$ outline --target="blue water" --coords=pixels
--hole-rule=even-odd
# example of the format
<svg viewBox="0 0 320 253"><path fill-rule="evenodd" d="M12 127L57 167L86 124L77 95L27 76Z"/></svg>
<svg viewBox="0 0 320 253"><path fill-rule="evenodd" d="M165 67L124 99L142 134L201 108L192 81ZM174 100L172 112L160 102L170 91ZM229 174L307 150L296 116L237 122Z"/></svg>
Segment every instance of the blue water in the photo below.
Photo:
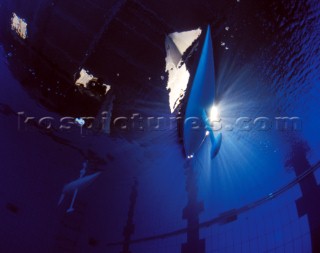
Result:
<svg viewBox="0 0 320 253"><path fill-rule="evenodd" d="M69 133L47 132L33 126L25 130L19 130L17 112L24 112L35 117L50 116L58 118L66 115L48 108L23 81L30 76L22 80L15 75L18 66L12 65L12 58L19 59L19 55L9 55L7 50L1 46L0 75L1 174L0 179L0 252L51 252L57 244L57 236L68 232L61 224L70 198L61 207L57 205L63 186L67 183L78 178L83 161L89 157L92 161L103 160L94 168L104 172L91 186L79 193L77 208L83 212L76 224L81 224L81 229L70 236L76 237L75 252L121 252L121 245L112 246L108 244L123 241L123 231L128 218L131 188L136 178L139 183L133 218L135 229L132 239L142 239L142 241L131 245L131 252L181 252L181 245L187 241L186 231L181 232L177 230L186 228L187 222L182 217L182 211L188 201L186 190L186 167L192 166L197 178L198 200L204 202L204 211L199 215L200 223L214 219L222 213L239 208L270 195L296 178L293 168L284 165L291 155L292 144L296 141L304 142L309 148L307 159L311 165L319 161L320 147L320 110L319 7L318 1L293 1L265 3L266 11L257 4L248 5L242 0L229 10L235 15L221 24L213 23L212 36L215 59L216 95L223 124L233 124L238 117L269 117L272 121L276 117L300 117L303 127L296 131L279 131L273 127L267 131L252 130L248 131L222 129L223 140L219 154L212 160L210 156L211 143L207 138L189 165L185 159L182 144L177 141L176 129L138 133L121 133L111 137L104 135L82 136L78 130ZM206 240L206 252L311 252L310 232L307 216L299 217L294 203L302 194L298 184L274 199L238 215L235 221L222 225L218 223L200 229L200 237ZM153 110L152 104L147 104L140 111L146 114ZM253 17L246 19L247 8L258 9L259 13L249 13ZM160 104L161 113L169 111L167 104ZM87 242L93 237L98 243L94 246ZM175 232L164 239L160 235ZM318 170L315 174L318 184L320 179ZM10 203L17 207L17 212L10 208ZM159 109L159 104L154 100L154 108ZM228 49L221 45L221 40L227 44ZM150 241L146 239L153 236L157 238Z"/></svg>

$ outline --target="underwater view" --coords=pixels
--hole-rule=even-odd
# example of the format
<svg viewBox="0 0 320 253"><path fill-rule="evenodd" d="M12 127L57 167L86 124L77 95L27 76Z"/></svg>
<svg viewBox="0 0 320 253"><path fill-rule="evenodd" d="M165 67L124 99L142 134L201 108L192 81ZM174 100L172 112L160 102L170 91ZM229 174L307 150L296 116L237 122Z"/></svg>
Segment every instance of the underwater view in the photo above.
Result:
<svg viewBox="0 0 320 253"><path fill-rule="evenodd" d="M316 0L212 0L186 1L100 0L0 0L0 212L0 253L267 253L320 253L320 2Z"/></svg>

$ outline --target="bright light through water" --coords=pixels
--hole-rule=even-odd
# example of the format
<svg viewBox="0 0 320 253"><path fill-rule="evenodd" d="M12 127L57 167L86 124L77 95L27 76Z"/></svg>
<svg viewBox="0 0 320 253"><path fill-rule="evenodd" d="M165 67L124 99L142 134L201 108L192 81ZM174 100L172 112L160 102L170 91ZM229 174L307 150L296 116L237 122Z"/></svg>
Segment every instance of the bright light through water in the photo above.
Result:
<svg viewBox="0 0 320 253"><path fill-rule="evenodd" d="M210 121L218 121L220 118L218 106L214 105L213 105L210 110L210 114L209 117Z"/></svg>
<svg viewBox="0 0 320 253"><path fill-rule="evenodd" d="M206 207L211 210L215 210L217 203L221 203L226 199L232 198L232 203L224 209L252 201L275 190L277 186L283 185L288 177L284 177L285 170L283 168L285 154L287 149L279 136L284 134L278 131L274 128L268 131L261 131L257 130L258 125L254 126L254 120L259 117L269 117L271 121L277 113L276 108L277 100L270 90L268 85L260 80L255 74L253 66L239 66L233 63L233 59L226 56L221 62L217 71L215 97L219 100L219 104L215 104L207 110L207 116L210 121L219 121L214 128L219 130L214 130L215 137L222 132L223 139L221 147L217 156L211 160L210 151L212 145L208 137L194 159L196 169L202 172L199 180L200 192L204 199L216 199ZM265 185L264 189L253 195L254 190L257 185ZM220 189L231 189L223 195ZM241 121L241 118L249 118L249 122ZM272 186L265 183L269 181L273 181ZM208 131L204 134L208 136ZM248 124L249 128L245 128ZM250 191L250 195L246 194Z"/></svg>
<svg viewBox="0 0 320 253"><path fill-rule="evenodd" d="M167 53L166 60L166 71L168 74L168 82L166 87L169 91L169 106L172 113L178 106L183 98L185 94L189 80L190 74L185 63L183 62L182 58L186 51L201 34L201 29L197 29L189 31L181 32L176 32L168 35L165 42L166 49Z"/></svg>
<svg viewBox="0 0 320 253"><path fill-rule="evenodd" d="M22 39L26 39L27 37L27 25L26 21L18 16L17 15L16 13L13 13L13 15L11 19L11 29L17 33Z"/></svg>

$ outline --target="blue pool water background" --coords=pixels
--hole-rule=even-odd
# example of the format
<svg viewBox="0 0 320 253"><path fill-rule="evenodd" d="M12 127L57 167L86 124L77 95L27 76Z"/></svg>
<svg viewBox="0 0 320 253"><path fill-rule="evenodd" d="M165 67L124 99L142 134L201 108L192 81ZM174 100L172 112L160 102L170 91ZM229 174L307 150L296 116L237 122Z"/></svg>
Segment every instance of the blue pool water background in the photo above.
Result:
<svg viewBox="0 0 320 253"><path fill-rule="evenodd" d="M100 168L105 172L80 198L87 206L83 231L79 237L79 252L119 252L120 246L109 246L108 243L122 241L122 229L126 223L131 189L135 177L139 182L137 203L134 216L136 227L134 239L159 235L186 227L186 221L182 219L182 211L187 202L185 187L185 161L175 130L134 135L129 138L109 138L105 136L80 137L78 133L67 134L54 133L55 138L36 129L26 132L17 130L17 116L10 112L1 114L1 175L0 184L2 223L0 248L5 252L18 252L27 247L34 252L48 252L55 243L54 236L59 229L59 220L57 202L64 184L78 177L79 170L89 148L108 162ZM282 116L296 116L302 119L302 130L294 132L271 131L223 131L223 141L219 155L213 160L209 159L210 144L207 140L193 162L193 166L198 176L199 200L204 201L204 211L200 216L200 223L218 216L222 213L242 206L268 195L295 179L294 171L284 165L290 157L293 140L306 142L309 147L308 159L311 165L319 161L320 141L319 128L320 124L319 35L319 3L315 1L298 2L289 0L284 6L290 18L275 18L280 25L271 24L265 19L264 25L265 43L254 47L252 52L248 53L252 38L241 39L238 45L235 41L228 51L220 47L220 37L213 35L216 66L217 94L221 111L221 117L231 121L239 115L248 117L267 116L271 118ZM201 237L206 239L207 252L278 252L310 252L310 236L306 217L298 218L295 202L302 194L296 184L292 189L267 203L238 216L236 221L223 225L216 224L201 230ZM49 111L33 98L12 73L7 53L2 48L0 68L1 78L0 104L9 106L13 112L24 111L29 115L51 115L59 117L57 113ZM131 252L180 252L181 244L187 240L184 232L167 238L133 244ZM8 202L13 202L21 208L16 216L4 209ZM87 245L87 237L95 237L100 242L95 249ZM319 184L320 174L317 170L315 174ZM306 12L294 11L306 8ZM69 145L60 140L68 140Z"/></svg>

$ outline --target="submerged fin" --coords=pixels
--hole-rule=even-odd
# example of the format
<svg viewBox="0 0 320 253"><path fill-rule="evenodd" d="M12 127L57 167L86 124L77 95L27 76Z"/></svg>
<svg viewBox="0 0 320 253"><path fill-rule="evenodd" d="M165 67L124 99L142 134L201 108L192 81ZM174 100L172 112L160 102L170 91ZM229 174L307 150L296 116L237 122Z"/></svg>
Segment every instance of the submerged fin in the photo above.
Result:
<svg viewBox="0 0 320 253"><path fill-rule="evenodd" d="M215 138L213 137L214 138L214 142L212 142L211 153L211 158L213 159L218 153L220 149L222 140L222 135L220 132Z"/></svg>

